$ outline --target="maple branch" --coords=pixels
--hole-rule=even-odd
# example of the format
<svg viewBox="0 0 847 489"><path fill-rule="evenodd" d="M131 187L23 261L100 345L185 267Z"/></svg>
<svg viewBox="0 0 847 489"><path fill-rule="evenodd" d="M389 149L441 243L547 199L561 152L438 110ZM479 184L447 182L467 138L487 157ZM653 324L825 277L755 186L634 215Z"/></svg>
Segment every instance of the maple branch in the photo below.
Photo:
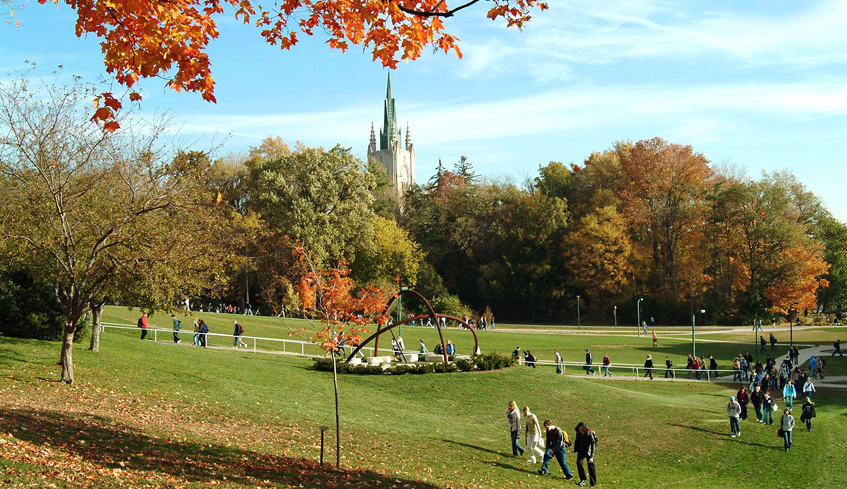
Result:
<svg viewBox="0 0 847 489"><path fill-rule="evenodd" d="M471 0L455 8L442 12L438 12L435 10L444 4L444 0L441 0L431 9L427 11L420 11L412 8L404 7L398 0L397 7L403 12L417 16L424 17L451 17L456 13L479 2L479 0Z"/></svg>

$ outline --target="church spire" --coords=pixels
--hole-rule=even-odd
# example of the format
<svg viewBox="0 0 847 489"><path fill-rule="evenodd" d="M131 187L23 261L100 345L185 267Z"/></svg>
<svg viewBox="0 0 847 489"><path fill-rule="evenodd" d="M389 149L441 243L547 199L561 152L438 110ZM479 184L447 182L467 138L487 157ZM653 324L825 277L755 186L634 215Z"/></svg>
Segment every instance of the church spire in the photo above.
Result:
<svg viewBox="0 0 847 489"><path fill-rule="evenodd" d="M390 72L388 78L386 94L386 98L384 102L384 116L383 127L380 131L380 150L385 150L389 149L391 141L400 139L399 135L400 131L397 125L395 103L393 96L390 77Z"/></svg>
<svg viewBox="0 0 847 489"><path fill-rule="evenodd" d="M406 135L405 144L405 149L408 151L410 149L411 143L411 138L409 124L407 121Z"/></svg>

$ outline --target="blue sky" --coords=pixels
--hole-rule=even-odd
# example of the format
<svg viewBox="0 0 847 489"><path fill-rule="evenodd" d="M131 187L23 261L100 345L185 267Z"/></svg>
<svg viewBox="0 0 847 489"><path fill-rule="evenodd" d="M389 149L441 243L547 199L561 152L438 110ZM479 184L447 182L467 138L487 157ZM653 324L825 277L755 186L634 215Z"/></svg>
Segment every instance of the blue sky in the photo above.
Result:
<svg viewBox="0 0 847 489"><path fill-rule="evenodd" d="M485 6L470 8L446 25L462 39L463 60L445 54L428 54L391 72L400 125L410 125L417 156L417 181L427 181L440 158L449 166L465 154L481 175L520 181L551 160L581 163L591 152L605 150L619 140L637 140L659 136L673 142L692 145L717 165L735 165L754 177L765 171L789 169L823 200L836 217L847 222L847 186L839 180L846 160L842 149L847 128L847 1L770 1L549 0L550 10L539 15L520 32L485 19ZM291 52L265 45L256 30L229 18L220 22L221 37L210 48L218 104L208 104L195 94L177 94L163 88L161 79L143 83L143 112L169 111L183 133L198 139L198 146L225 140L220 154L242 151L270 134L314 146L344 145L365 158L371 122L380 125L387 70L358 48L344 54L328 49L322 37L307 38ZM0 27L0 74L22 69L24 59L35 61L43 73L62 63L64 72L96 81L104 72L97 40L74 37L74 13L69 7L32 3L16 13L22 28Z"/></svg>

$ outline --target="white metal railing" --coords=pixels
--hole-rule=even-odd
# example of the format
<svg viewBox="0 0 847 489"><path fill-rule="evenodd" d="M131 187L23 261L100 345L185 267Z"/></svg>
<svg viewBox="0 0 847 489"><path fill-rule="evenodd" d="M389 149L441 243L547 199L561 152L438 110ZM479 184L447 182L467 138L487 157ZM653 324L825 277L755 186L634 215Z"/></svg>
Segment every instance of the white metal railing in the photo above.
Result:
<svg viewBox="0 0 847 489"><path fill-rule="evenodd" d="M687 375L690 374L696 380L712 381L716 371L718 374L718 378L728 379L732 379L737 370L733 369L716 369L714 370L706 369L669 368L657 365L652 368L654 376L658 376L667 371L671 371L675 377L687 378L679 374ZM567 367L575 368L584 371L589 367L598 375L602 374L602 370L606 366L594 364L588 366L583 362L572 362L564 361L557 364L555 361L543 360L537 360L534 364L547 367L554 367L558 365L562 367L563 374L567 373ZM631 373L637 378L643 378L640 374L646 374L646 369L643 364L626 364L616 363L608 366L610 370L623 370ZM521 359L522 365L526 365L525 359Z"/></svg>
<svg viewBox="0 0 847 489"><path fill-rule="evenodd" d="M249 351L258 352L280 352L297 356L318 357L325 355L319 344L307 341L241 335L237 337L244 341L252 341L252 348L245 348ZM107 329L139 331L142 329L136 326L128 324L101 322L101 332ZM168 342L172 341L174 331L171 329L147 327L148 334L152 334L154 343L158 341L158 333L168 333ZM195 333L199 335L205 335L207 342L212 337L227 338L229 342L234 342L236 337L232 334L210 333ZM263 349L259 347L259 342L266 342L276 346L281 345L281 348ZM194 331L178 331L181 336L185 335L193 338ZM364 347L362 350L373 354L373 347ZM320 350L320 353L307 353L307 348ZM345 347L349 350L350 346Z"/></svg>

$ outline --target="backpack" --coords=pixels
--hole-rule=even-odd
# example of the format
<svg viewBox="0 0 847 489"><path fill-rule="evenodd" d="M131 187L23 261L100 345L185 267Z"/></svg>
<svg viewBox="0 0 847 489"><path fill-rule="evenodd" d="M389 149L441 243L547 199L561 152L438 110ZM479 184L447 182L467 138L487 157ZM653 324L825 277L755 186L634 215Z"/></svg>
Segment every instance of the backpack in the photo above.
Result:
<svg viewBox="0 0 847 489"><path fill-rule="evenodd" d="M597 439L596 432L593 430L588 430L588 434L592 439L595 446L596 447L598 439L597 441Z"/></svg>
<svg viewBox="0 0 847 489"><path fill-rule="evenodd" d="M142 322L142 318L139 318L137 322L137 327L140 328L141 328L143 323Z"/></svg>
<svg viewBox="0 0 847 489"><path fill-rule="evenodd" d="M244 331L244 327L243 326L239 324L239 335L243 335Z"/></svg>
<svg viewBox="0 0 847 489"><path fill-rule="evenodd" d="M183 326L180 320L178 320L177 325L177 330L181 330Z"/></svg>
<svg viewBox="0 0 847 489"><path fill-rule="evenodd" d="M204 323L203 323L200 328L199 331L202 333L208 333L209 330L207 325Z"/></svg>
<svg viewBox="0 0 847 489"><path fill-rule="evenodd" d="M571 443L566 432L565 431L558 428L557 428L561 433L562 435L560 447L563 451L566 448L571 446Z"/></svg>

